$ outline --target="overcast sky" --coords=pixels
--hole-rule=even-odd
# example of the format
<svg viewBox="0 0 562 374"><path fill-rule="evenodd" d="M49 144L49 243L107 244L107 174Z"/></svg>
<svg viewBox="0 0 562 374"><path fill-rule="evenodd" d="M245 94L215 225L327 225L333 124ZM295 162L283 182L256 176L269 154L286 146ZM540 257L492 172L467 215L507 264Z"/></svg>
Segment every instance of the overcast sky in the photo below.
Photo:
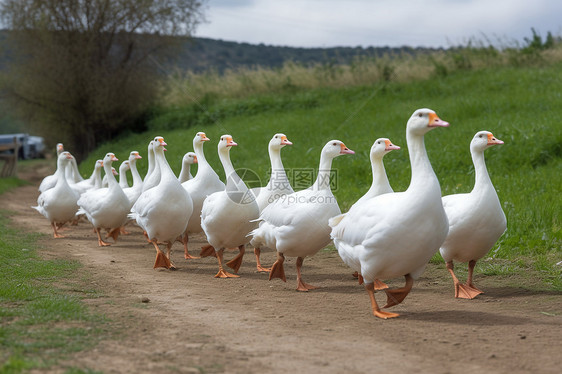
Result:
<svg viewBox="0 0 562 374"><path fill-rule="evenodd" d="M544 37L549 30L556 36L562 36L562 1L556 0L337 0L210 0L206 14L207 22L197 29L196 36L232 41L301 47L362 46L377 46L448 47L466 43L471 37L481 41L487 38L496 44L517 41L522 42L524 37L530 37L532 26Z"/></svg>

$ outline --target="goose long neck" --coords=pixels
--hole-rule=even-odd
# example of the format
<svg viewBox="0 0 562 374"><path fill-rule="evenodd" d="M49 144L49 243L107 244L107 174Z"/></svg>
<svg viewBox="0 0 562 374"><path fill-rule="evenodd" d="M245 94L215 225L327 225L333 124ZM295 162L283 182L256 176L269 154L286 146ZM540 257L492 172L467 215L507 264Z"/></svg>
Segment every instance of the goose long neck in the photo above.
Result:
<svg viewBox="0 0 562 374"><path fill-rule="evenodd" d="M284 170L283 164L281 158L280 151L282 150L278 149L275 149L269 148L268 153L269 151L269 156L271 164L272 170L278 172L276 171Z"/></svg>
<svg viewBox="0 0 562 374"><path fill-rule="evenodd" d="M193 147L194 147L194 151L196 154L198 166L198 170L204 170L208 168L210 168L210 166L208 162L205 157L203 149L204 143L205 142L194 142Z"/></svg>
<svg viewBox="0 0 562 374"><path fill-rule="evenodd" d="M275 183L272 181L275 181L283 183L283 181L288 181L282 161L280 153L280 149L269 149L269 154L271 165L271 175L269 184Z"/></svg>
<svg viewBox="0 0 562 374"><path fill-rule="evenodd" d="M383 159L377 157L371 159L372 173L373 180L372 181L371 189L377 188L377 186L384 186L387 190L391 189L385 170Z"/></svg>
<svg viewBox="0 0 562 374"><path fill-rule="evenodd" d="M190 164L186 162L183 162L179 177L180 180L184 181L189 179L191 174L190 171Z"/></svg>
<svg viewBox="0 0 562 374"><path fill-rule="evenodd" d="M57 169L55 173L56 177L56 181L55 186L58 185L64 185L64 184L68 185L68 183L66 175L66 168L67 170L68 163L66 163L62 160L57 160Z"/></svg>
<svg viewBox="0 0 562 374"><path fill-rule="evenodd" d="M129 188L126 174L126 167L124 163L122 163L120 167L119 174L119 185L123 188Z"/></svg>
<svg viewBox="0 0 562 374"><path fill-rule="evenodd" d="M119 186L119 185L112 171L112 163L110 162L104 162L104 170L107 177L108 185L109 189L115 186Z"/></svg>
<svg viewBox="0 0 562 374"><path fill-rule="evenodd" d="M230 158L230 154L228 150L224 150L220 152L219 153L219 157L224 169L226 178L229 179L229 177L237 175L235 171ZM199 158L198 161L199 163Z"/></svg>
<svg viewBox="0 0 562 374"><path fill-rule="evenodd" d="M426 187L432 188L436 183L439 188L439 184L428 157L424 142L424 136L417 135L407 132L407 141L412 173L411 182L408 190L414 189L417 191Z"/></svg>
<svg viewBox="0 0 562 374"><path fill-rule="evenodd" d="M155 166L155 159L153 150L149 148L148 153L148 168L147 172L145 176L145 181L151 175L154 170Z"/></svg>
<svg viewBox="0 0 562 374"><path fill-rule="evenodd" d="M483 151L472 151L471 154L475 170L475 184L473 190L479 190L488 187L492 185L491 180L488 173L486 165Z"/></svg>
<svg viewBox="0 0 562 374"><path fill-rule="evenodd" d="M322 152L320 160L318 173L317 178L313 186L313 190L331 190L330 185L330 177L333 158L326 155Z"/></svg>
<svg viewBox="0 0 562 374"><path fill-rule="evenodd" d="M174 174L172 170L165 157L164 150L158 150L155 154L155 159L158 164L160 170L161 176L161 181L163 180L176 179Z"/></svg>
<svg viewBox="0 0 562 374"><path fill-rule="evenodd" d="M72 167L71 165L71 169L73 172L73 176L75 184L81 180L81 177L78 169L76 160L73 157L71 160Z"/></svg>
<svg viewBox="0 0 562 374"><path fill-rule="evenodd" d="M130 161L130 168L133 180L133 186L138 186L142 184L142 179L138 171L136 164L136 160L132 160L134 161Z"/></svg>
<svg viewBox="0 0 562 374"><path fill-rule="evenodd" d="M101 167L97 167L94 171L95 175L94 176L94 188L101 188L102 182L101 172L102 168Z"/></svg>

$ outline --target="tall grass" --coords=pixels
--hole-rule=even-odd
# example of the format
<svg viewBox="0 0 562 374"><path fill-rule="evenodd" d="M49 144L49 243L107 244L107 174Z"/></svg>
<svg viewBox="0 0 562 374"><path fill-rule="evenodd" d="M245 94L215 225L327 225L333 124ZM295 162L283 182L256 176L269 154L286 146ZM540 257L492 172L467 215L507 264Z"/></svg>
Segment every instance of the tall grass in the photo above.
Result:
<svg viewBox="0 0 562 374"><path fill-rule="evenodd" d="M418 52L395 54L388 54L382 57L358 56L348 65L341 65L330 62L319 64L305 65L289 61L279 68L247 67L228 69L222 73L213 70L203 73L176 70L171 73L162 88L162 105L166 107L185 107L199 102L227 98L241 98L264 94L290 92L326 87L337 88L377 84L388 82L410 82L416 80L424 80L436 75L443 76L456 71L465 71L504 66L539 66L562 61L562 43L555 44L553 40L544 41L533 31L533 37L522 44L515 42L503 42L503 47L495 47L499 42L471 39L465 46L443 50Z"/></svg>

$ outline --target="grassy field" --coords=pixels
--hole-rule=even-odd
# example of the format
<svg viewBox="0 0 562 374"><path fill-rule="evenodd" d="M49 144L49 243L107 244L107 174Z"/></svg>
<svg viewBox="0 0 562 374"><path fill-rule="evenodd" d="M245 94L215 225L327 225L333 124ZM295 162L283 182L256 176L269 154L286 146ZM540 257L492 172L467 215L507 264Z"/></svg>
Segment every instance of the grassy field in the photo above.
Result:
<svg viewBox="0 0 562 374"><path fill-rule="evenodd" d="M77 261L55 260L43 260L37 255L39 234L30 234L10 227L9 220L10 212L0 210L0 280L0 373L18 373L34 369L46 369L70 357L73 353L92 346L97 342L103 330L104 318L90 313L82 302L81 297L97 297L96 290L88 288L84 279L86 275L76 276L76 270L81 266ZM25 182L14 178L0 180L0 194ZM83 373L82 369L70 368L65 373Z"/></svg>
<svg viewBox="0 0 562 374"><path fill-rule="evenodd" d="M533 267L543 273L545 282L555 289L562 290L560 267L555 265L560 260L562 239L560 214L562 206L559 196L562 183L562 108L560 104L562 81L562 64L558 62L548 66L484 68L472 71L458 71L411 82L385 82L369 85L338 88L295 89L288 92L255 95L240 99L230 98L206 100L190 106L164 108L149 124L151 130L142 134L129 134L102 146L81 165L83 175L89 174L95 160L112 150L122 161L133 148L145 156L148 142L156 135L164 136L168 144L167 159L178 174L184 152L192 151L192 139L197 131L205 131L212 141L206 144L206 155L219 174L224 175L215 149L219 135L229 133L240 146L230 152L235 167L251 169L257 173L265 185L269 166L267 143L275 132L284 132L294 144L282 151L284 164L290 173L299 169L314 170L317 166L320 150L327 141L338 138L357 153L336 159L333 166L337 171L337 185L334 191L342 211L346 211L368 188L371 179L368 153L373 141L379 137L387 137L403 148L388 155L385 160L388 175L395 192L406 189L411 175L405 139L405 124L412 112L419 107L430 107L451 124L450 128L434 130L425 137L428 153L441 184L443 195L470 191L473 184L473 169L468 146L473 135L479 130L488 130L506 143L486 151L487 166L508 219L508 230L489 254L494 257L513 260L513 267L501 271L519 271L523 268ZM146 157L140 163L141 175L147 169ZM306 187L307 181L298 181L297 189Z"/></svg>

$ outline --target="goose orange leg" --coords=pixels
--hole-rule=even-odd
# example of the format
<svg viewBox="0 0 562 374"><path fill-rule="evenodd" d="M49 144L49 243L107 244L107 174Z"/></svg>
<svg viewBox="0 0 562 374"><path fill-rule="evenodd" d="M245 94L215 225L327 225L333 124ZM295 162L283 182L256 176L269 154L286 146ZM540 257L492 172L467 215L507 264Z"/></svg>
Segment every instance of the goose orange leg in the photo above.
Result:
<svg viewBox="0 0 562 374"><path fill-rule="evenodd" d="M379 318L385 319L398 317L399 315L400 314L383 311L380 309L376 301L374 294L375 290L374 283L365 283L364 286L369 296L371 302L371 306L373 315Z"/></svg>
<svg viewBox="0 0 562 374"><path fill-rule="evenodd" d="M218 251L217 250L216 256L218 260L219 266L219 271L215 276L215 278L237 278L240 276L233 274L229 273L223 269L223 258L224 248L223 248Z"/></svg>
<svg viewBox="0 0 562 374"><path fill-rule="evenodd" d="M476 264L476 260L470 260L468 264L468 275L466 284L472 288L480 292L480 293L484 293L484 292L480 290L475 286L474 285L472 281L473 276L473 272Z"/></svg>
<svg viewBox="0 0 562 374"><path fill-rule="evenodd" d="M154 268L163 267L167 269L169 269L173 266L170 261L168 257L161 251L158 245L158 243L156 239L151 240L152 245L153 244L155 248L157 253L154 265Z"/></svg>
<svg viewBox="0 0 562 374"><path fill-rule="evenodd" d="M53 222L51 222L51 225L53 229L54 233L54 238L64 238L65 236L58 233L57 226L58 225Z"/></svg>
<svg viewBox="0 0 562 374"><path fill-rule="evenodd" d="M374 284L374 288L376 291L383 290L389 288L388 285L378 279L375 279L373 283ZM357 273L358 283L360 285L364 284L364 279L362 275L357 272L354 273Z"/></svg>
<svg viewBox="0 0 562 374"><path fill-rule="evenodd" d="M267 268L262 266L260 260L261 249L259 247L255 247L254 249L254 253L256 258L256 264L258 273L259 272L270 272L271 270L271 268Z"/></svg>
<svg viewBox="0 0 562 374"><path fill-rule="evenodd" d="M170 264L170 265L169 269L172 270L177 270L177 269L173 263L171 261L171 257L173 241L168 241L166 242L167 252L166 257L167 257Z"/></svg>
<svg viewBox="0 0 562 374"><path fill-rule="evenodd" d="M100 230L100 228L96 227L94 228L98 238L98 244L101 248L102 247L110 246L112 244L103 241L101 237Z"/></svg>
<svg viewBox="0 0 562 374"><path fill-rule="evenodd" d="M209 244L205 245L206 246L201 247L200 257L202 258L212 256L217 257L216 251L215 251L214 247Z"/></svg>
<svg viewBox="0 0 562 374"><path fill-rule="evenodd" d="M478 295L483 292L469 285L472 283L472 275L470 271L470 262L469 265L469 277L467 280L467 284L461 284L458 279L454 273L454 266L453 261L449 261L446 265L448 270L450 273L453 279L455 290L455 298L472 299ZM475 262L472 268L472 271L474 267Z"/></svg>
<svg viewBox="0 0 562 374"><path fill-rule="evenodd" d="M226 265L233 269L235 273L238 273L240 267L242 263L242 261L245 251L245 246L241 244L238 248L239 250L239 254L227 263Z"/></svg>
<svg viewBox="0 0 562 374"><path fill-rule="evenodd" d="M277 255L277 259L273 265L269 274L269 280L273 279L274 278L278 278L286 282L286 280L283 262L284 264L284 255L278 251Z"/></svg>
<svg viewBox="0 0 562 374"><path fill-rule="evenodd" d="M387 284L378 279L376 279L375 278L374 283L375 290L382 290L387 289L389 288Z"/></svg>
<svg viewBox="0 0 562 374"><path fill-rule="evenodd" d="M193 256L189 254L188 249L188 234L186 231L183 235L183 236L178 237L179 241L182 242L182 243L184 247L184 257L186 260L191 259L197 259L200 257Z"/></svg>
<svg viewBox="0 0 562 374"><path fill-rule="evenodd" d="M297 257L296 265L297 271L297 291L307 292L308 291L313 289L317 289L318 287L305 283L302 279L301 273L301 269L304 259L301 257Z"/></svg>
<svg viewBox="0 0 562 374"><path fill-rule="evenodd" d="M113 239L116 243L119 236L120 231L120 227L116 228L114 228L109 231L106 236L106 238L110 238L109 237L113 238Z"/></svg>
<svg viewBox="0 0 562 374"><path fill-rule="evenodd" d="M385 289L387 296L387 303L383 308L388 308L392 306L396 305L402 302L409 293L413 285L413 279L409 273L405 277L406 283L404 287L396 289Z"/></svg>

